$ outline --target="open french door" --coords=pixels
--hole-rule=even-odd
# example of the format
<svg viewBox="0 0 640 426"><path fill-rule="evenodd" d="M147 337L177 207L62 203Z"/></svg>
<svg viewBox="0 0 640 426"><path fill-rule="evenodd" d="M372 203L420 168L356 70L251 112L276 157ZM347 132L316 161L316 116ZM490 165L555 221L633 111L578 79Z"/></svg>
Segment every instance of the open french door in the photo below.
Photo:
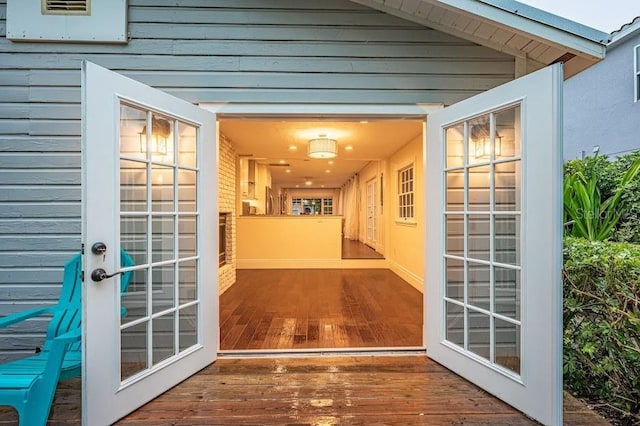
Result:
<svg viewBox="0 0 640 426"><path fill-rule="evenodd" d="M556 64L429 115L426 157L427 267L426 297L427 353L433 359L544 424L562 424L562 292L561 279L562 257L562 170L561 115L562 65Z"/></svg>
<svg viewBox="0 0 640 426"><path fill-rule="evenodd" d="M186 102L88 62L82 64L83 240L83 424L108 425L215 361L218 340L217 245L217 157L215 115Z"/></svg>

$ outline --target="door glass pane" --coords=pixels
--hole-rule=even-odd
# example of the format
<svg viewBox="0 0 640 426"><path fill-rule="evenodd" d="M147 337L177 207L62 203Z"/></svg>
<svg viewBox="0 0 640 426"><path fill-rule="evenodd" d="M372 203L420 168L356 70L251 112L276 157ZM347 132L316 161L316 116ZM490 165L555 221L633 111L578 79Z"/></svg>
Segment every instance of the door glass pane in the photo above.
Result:
<svg viewBox="0 0 640 426"><path fill-rule="evenodd" d="M446 310L446 340L462 347L464 346L464 310L463 306L449 302L445 302Z"/></svg>
<svg viewBox="0 0 640 426"><path fill-rule="evenodd" d="M152 352L153 366L169 358L175 354L174 346L175 340L175 321L174 323L175 312L170 312L152 320L153 328L153 350Z"/></svg>
<svg viewBox="0 0 640 426"><path fill-rule="evenodd" d="M500 211L512 211L519 212L521 208L520 191L520 160L495 164L494 174L495 184L494 192L495 206L495 210Z"/></svg>
<svg viewBox="0 0 640 426"><path fill-rule="evenodd" d="M521 175L520 105L490 112L445 129L445 163L444 172L445 208L444 212L445 228L445 329L446 339L486 359L488 363L496 363L519 374L519 339L521 307L520 269Z"/></svg>
<svg viewBox="0 0 640 426"><path fill-rule="evenodd" d="M446 271L446 297L462 302L464 299L464 263L462 260L447 258L445 259Z"/></svg>
<svg viewBox="0 0 640 426"><path fill-rule="evenodd" d="M121 331L121 381L146 369L147 367L147 331L148 322L144 322L125 329Z"/></svg>
<svg viewBox="0 0 640 426"><path fill-rule="evenodd" d="M140 137L140 143L141 151L146 153L153 162L173 163L173 119L154 113L152 115L152 131L149 133L145 124Z"/></svg>
<svg viewBox="0 0 640 426"><path fill-rule="evenodd" d="M467 241L468 257L470 258L490 261L490 215L486 215L468 215L467 232Z"/></svg>
<svg viewBox="0 0 640 426"><path fill-rule="evenodd" d="M147 225L148 221L146 216L123 216L120 217L120 228L121 248L127 252L133 259L135 264L138 265L146 264L148 262L147 247Z"/></svg>
<svg viewBox="0 0 640 426"><path fill-rule="evenodd" d="M198 313L197 311L198 305L191 305L191 306L180 309L179 314L179 350L182 351L198 343L197 332L198 334Z"/></svg>
<svg viewBox="0 0 640 426"><path fill-rule="evenodd" d="M179 263L179 301L180 305L193 301L197 299L197 270L198 260L190 260Z"/></svg>
<svg viewBox="0 0 640 426"><path fill-rule="evenodd" d="M494 241L495 253L495 262L516 265L520 265L520 251L519 247L520 241L520 215L500 215L494 217L494 223L495 237Z"/></svg>
<svg viewBox="0 0 640 426"><path fill-rule="evenodd" d="M146 131L147 111L127 105L121 103L120 110L120 153L123 157L146 160L146 148L145 144L140 142L146 141L146 134L143 132Z"/></svg>
<svg viewBox="0 0 640 426"><path fill-rule="evenodd" d="M179 169L178 172L179 185L178 190L179 197L178 198L178 210L181 212L197 212L196 193L196 181L197 175L195 171Z"/></svg>
<svg viewBox="0 0 640 426"><path fill-rule="evenodd" d="M483 162L488 162L490 159L491 143L490 128L490 114L486 114L468 121L469 130L468 157L468 164L473 164Z"/></svg>
<svg viewBox="0 0 640 426"><path fill-rule="evenodd" d="M178 165L182 167L190 167L195 168L197 165L197 154L196 150L197 132L197 128L187 123L179 122L178 125Z"/></svg>
<svg viewBox="0 0 640 426"><path fill-rule="evenodd" d="M495 363L504 367L520 375L521 358L520 357L520 326L497 318L495 320Z"/></svg>
<svg viewBox="0 0 640 426"><path fill-rule="evenodd" d="M473 262L467 262L468 270L468 303L481 309L490 310L490 266Z"/></svg>
<svg viewBox="0 0 640 426"><path fill-rule="evenodd" d="M490 321L491 317L489 315L469 309L468 314L469 327L468 334L468 349L472 352L488 360L490 357Z"/></svg>
<svg viewBox="0 0 640 426"><path fill-rule="evenodd" d="M464 124L460 124L446 129L446 167L448 168L464 166Z"/></svg>
<svg viewBox="0 0 640 426"><path fill-rule="evenodd" d="M519 157L521 154L521 123L520 125L521 109L519 105L502 111L495 114L495 124L496 130L495 145L495 158L500 159L512 157Z"/></svg>
<svg viewBox="0 0 640 426"><path fill-rule="evenodd" d="M464 215L447 214L446 219L445 229L446 235L446 253L459 256L464 256Z"/></svg>
<svg viewBox="0 0 640 426"><path fill-rule="evenodd" d="M447 184L446 195L446 207L447 211L464 211L464 180L465 174L464 170L455 170L453 171L446 172L446 180Z"/></svg>
<svg viewBox="0 0 640 426"><path fill-rule="evenodd" d="M147 283L148 269L134 270L129 284L125 291L121 296L121 307L120 309L121 323L125 324L146 316L147 314L147 295L148 287Z"/></svg>
<svg viewBox="0 0 640 426"><path fill-rule="evenodd" d="M152 306L152 312L155 313L171 308L175 307L174 301L175 297L175 268L173 264L158 266L153 267L152 273L153 281Z"/></svg>
<svg viewBox="0 0 640 426"><path fill-rule="evenodd" d="M479 167L472 167L468 169L469 179L468 209L471 211L490 211L490 166L481 166Z"/></svg>
<svg viewBox="0 0 640 426"><path fill-rule="evenodd" d="M152 167L152 210L158 212L169 212L174 211L174 169L171 167L159 166L154 164Z"/></svg>
<svg viewBox="0 0 640 426"><path fill-rule="evenodd" d="M495 312L499 314L520 321L521 300L520 275L520 271L515 269L509 269L498 267L494 267L494 277L495 283L494 294Z"/></svg>
<svg viewBox="0 0 640 426"><path fill-rule="evenodd" d="M120 210L124 212L138 212L147 210L147 163L138 161L122 160L120 162Z"/></svg>
<svg viewBox="0 0 640 426"><path fill-rule="evenodd" d="M159 262L173 259L174 255L174 216L152 216L152 262Z"/></svg>
<svg viewBox="0 0 640 426"><path fill-rule="evenodd" d="M197 251L197 216L180 216L178 220L179 224L179 257L183 258L195 256Z"/></svg>

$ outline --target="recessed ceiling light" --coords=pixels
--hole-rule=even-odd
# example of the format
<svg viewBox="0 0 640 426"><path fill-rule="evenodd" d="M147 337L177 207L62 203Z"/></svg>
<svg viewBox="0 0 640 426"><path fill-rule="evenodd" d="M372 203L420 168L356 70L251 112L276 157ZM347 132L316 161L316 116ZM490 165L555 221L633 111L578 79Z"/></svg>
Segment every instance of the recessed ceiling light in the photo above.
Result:
<svg viewBox="0 0 640 426"><path fill-rule="evenodd" d="M282 159L280 160L279 161L280 164L284 164L287 162L283 159Z"/></svg>
<svg viewBox="0 0 640 426"><path fill-rule="evenodd" d="M286 169L285 172L287 173L291 173L291 169Z"/></svg>
<svg viewBox="0 0 640 426"><path fill-rule="evenodd" d="M299 188L299 185L297 184L294 186L297 188Z"/></svg>
<svg viewBox="0 0 640 426"><path fill-rule="evenodd" d="M368 124L368 121L366 120L361 120L360 123L363 124Z"/></svg>
<svg viewBox="0 0 640 426"><path fill-rule="evenodd" d="M325 186L326 185L321 185L321 188L324 188Z"/></svg>
<svg viewBox="0 0 640 426"><path fill-rule="evenodd" d="M328 163L329 165L333 165L334 163L334 161L333 160L329 160Z"/></svg>
<svg viewBox="0 0 640 426"><path fill-rule="evenodd" d="M291 151L295 151L297 150L297 146L295 145L291 145L287 148Z"/></svg>
<svg viewBox="0 0 640 426"><path fill-rule="evenodd" d="M345 148L345 150L349 151L353 150L353 146L349 145L346 145Z"/></svg>
<svg viewBox="0 0 640 426"><path fill-rule="evenodd" d="M326 173L331 173L331 170L330 169L326 169L325 172Z"/></svg>

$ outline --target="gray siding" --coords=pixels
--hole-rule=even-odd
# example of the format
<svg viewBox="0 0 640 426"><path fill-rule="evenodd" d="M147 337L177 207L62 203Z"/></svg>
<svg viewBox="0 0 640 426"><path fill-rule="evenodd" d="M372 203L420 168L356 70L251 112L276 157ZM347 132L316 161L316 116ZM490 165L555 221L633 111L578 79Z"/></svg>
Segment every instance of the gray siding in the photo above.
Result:
<svg viewBox="0 0 640 426"><path fill-rule="evenodd" d="M591 156L594 146L600 146L600 154L613 155L623 154L640 149L640 102L634 102L634 47L640 44L640 33L621 42L613 48L607 49L606 58L602 61L566 81L564 87L564 156L565 160L581 157L583 152Z"/></svg>
<svg viewBox="0 0 640 426"><path fill-rule="evenodd" d="M126 46L64 43L15 43L5 40L6 1L0 0L0 175L0 315L56 301L64 263L80 247L80 61L84 58L193 102L217 101L248 102L345 103L399 103L442 102L450 104L513 79L514 58L344 0L307 1L295 0L129 0L130 41ZM35 321L28 325L0 331L0 359L16 356L40 344L44 321Z"/></svg>

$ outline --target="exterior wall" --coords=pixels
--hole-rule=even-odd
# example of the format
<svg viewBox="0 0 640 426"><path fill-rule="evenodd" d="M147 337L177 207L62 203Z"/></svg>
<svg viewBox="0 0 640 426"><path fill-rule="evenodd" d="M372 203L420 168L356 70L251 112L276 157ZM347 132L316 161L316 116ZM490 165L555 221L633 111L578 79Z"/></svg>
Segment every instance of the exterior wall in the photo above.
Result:
<svg viewBox="0 0 640 426"><path fill-rule="evenodd" d="M0 316L57 301L64 262L80 249L81 216L80 183L80 63L84 58L192 102L260 102L408 104L437 102L451 104L514 78L514 58L344 0L310 2L303 0L200 0L129 0L128 9L130 40L126 45L78 43L14 43L5 39L6 0L0 1L0 189ZM0 358L31 352L41 341L46 321L35 321L6 331L0 342Z"/></svg>
<svg viewBox="0 0 640 426"><path fill-rule="evenodd" d="M640 133L638 127L640 120L640 102L634 102L634 47L640 44L640 32L609 49L604 60L567 80L564 86L564 159L580 158L583 152L588 155L592 154L594 146L599 146L601 154L614 155L627 153L640 148Z"/></svg>
<svg viewBox="0 0 640 426"><path fill-rule="evenodd" d="M386 247L385 256L392 270L420 291L423 292L424 282L425 219L424 204L425 191L423 185L424 180L423 159L423 138L420 134L388 159L388 168L385 173L385 188L386 238ZM414 220L406 221L399 219L398 198L398 171L410 165L414 165Z"/></svg>
<svg viewBox="0 0 640 426"><path fill-rule="evenodd" d="M237 226L236 221L236 172L237 156L232 144L224 135L220 135L219 142L219 190L218 194L219 208L219 213L228 213L226 224L227 230L227 263L220 268L218 276L219 293L221 294L236 282L236 260L237 256L236 231Z"/></svg>

